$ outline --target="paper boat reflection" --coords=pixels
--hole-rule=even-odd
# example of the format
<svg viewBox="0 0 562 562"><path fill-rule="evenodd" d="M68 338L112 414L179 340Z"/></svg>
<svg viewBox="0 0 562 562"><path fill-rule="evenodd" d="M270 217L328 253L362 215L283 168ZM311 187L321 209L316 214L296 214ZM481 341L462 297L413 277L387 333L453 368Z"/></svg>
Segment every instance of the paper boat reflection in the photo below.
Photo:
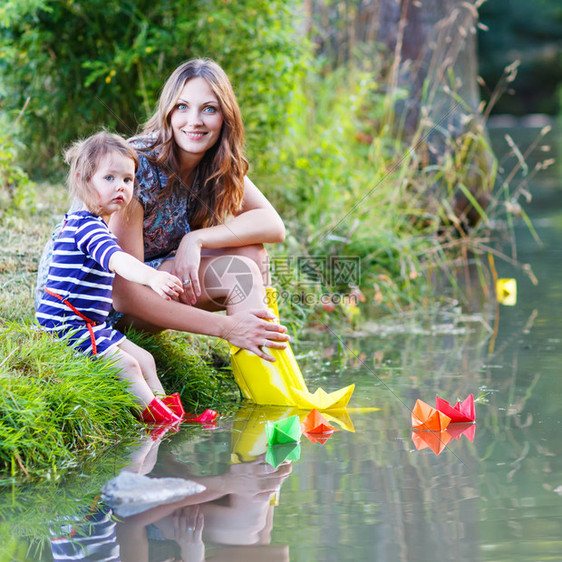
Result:
<svg viewBox="0 0 562 562"><path fill-rule="evenodd" d="M413 430L411 437L417 450L422 450L429 447L438 456L446 447L452 437L447 431L441 431L437 432L431 431L419 431Z"/></svg>
<svg viewBox="0 0 562 562"><path fill-rule="evenodd" d="M474 423L468 422L470 423L452 423L448 426L446 430L454 439L459 440L463 434L470 442L474 442L476 426Z"/></svg>
<svg viewBox="0 0 562 562"><path fill-rule="evenodd" d="M411 436L413 442L417 450L421 450L427 448L431 449L438 456L447 446L452 439L459 440L463 434L470 442L474 442L476 424L470 423L457 423L451 424L443 431L427 431L413 430Z"/></svg>
<svg viewBox="0 0 562 562"><path fill-rule="evenodd" d="M335 432L331 431L330 432L320 433L310 433L304 432L303 435L305 435L310 442L317 444L324 445L328 440Z"/></svg>
<svg viewBox="0 0 562 562"><path fill-rule="evenodd" d="M299 443L287 443L289 444L277 445L268 445L265 457L265 462L275 468L284 462L300 460L301 448Z"/></svg>
<svg viewBox="0 0 562 562"><path fill-rule="evenodd" d="M293 407L286 407L259 405L247 403L238 410L234 419L231 440L231 463L254 461L267 450L268 440L266 433L266 423L276 421L297 414L302 422L309 413ZM354 426L346 409L321 413L331 425L337 424L341 429L354 433ZM358 409L350 409L359 413L364 410L369 411L377 410L373 408Z"/></svg>

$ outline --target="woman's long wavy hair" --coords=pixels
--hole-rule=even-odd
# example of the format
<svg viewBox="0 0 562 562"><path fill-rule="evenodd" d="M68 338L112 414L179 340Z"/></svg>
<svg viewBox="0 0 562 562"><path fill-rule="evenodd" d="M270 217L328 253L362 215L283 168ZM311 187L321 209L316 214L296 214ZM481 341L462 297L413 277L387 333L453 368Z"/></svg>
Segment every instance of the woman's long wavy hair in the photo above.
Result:
<svg viewBox="0 0 562 562"><path fill-rule="evenodd" d="M223 117L223 124L219 139L215 145L207 151L198 166L198 192L190 194L191 206L190 227L194 229L212 226L222 223L228 215L236 214L240 209L244 193L244 178L250 165L244 154L245 134L240 110L231 84L224 70L216 63L207 59L193 59L182 64L172 73L163 88L156 111L144 126L141 134L153 137L153 142L146 148L154 155L150 158L168 175L167 189L178 189L182 181L179 176L180 164L178 148L174 140L171 125L171 117L183 88L188 81L195 78L205 78L218 100Z"/></svg>

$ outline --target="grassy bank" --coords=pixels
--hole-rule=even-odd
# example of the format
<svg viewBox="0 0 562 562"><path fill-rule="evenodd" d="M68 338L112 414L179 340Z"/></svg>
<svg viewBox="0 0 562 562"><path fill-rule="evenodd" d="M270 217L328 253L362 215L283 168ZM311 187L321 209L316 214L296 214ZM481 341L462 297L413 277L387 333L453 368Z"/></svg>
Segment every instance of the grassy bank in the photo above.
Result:
<svg viewBox="0 0 562 562"><path fill-rule="evenodd" d="M0 395L0 484L24 480L52 480L102 454L107 449L136 434L141 428L134 414L134 403L123 382L117 378L115 368L105 360L94 361L75 354L65 344L37 330L34 325L33 297L38 263L45 242L68 205L63 184L28 187L27 199L33 203L28 208L3 213L0 225ZM211 407L226 413L239 394L227 367L227 346L219 340L168 332L165 336L147 336L131 333L129 337L153 352L164 387L170 391L179 391L186 407L195 412L204 407Z"/></svg>

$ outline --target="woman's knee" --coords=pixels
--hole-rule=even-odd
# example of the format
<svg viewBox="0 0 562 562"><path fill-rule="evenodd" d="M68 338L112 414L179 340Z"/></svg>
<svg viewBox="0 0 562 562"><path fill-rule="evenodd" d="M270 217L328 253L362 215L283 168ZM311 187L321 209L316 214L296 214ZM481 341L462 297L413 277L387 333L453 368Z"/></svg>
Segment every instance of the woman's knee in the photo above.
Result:
<svg viewBox="0 0 562 562"><path fill-rule="evenodd" d="M269 256L263 244L255 244L238 248L238 255L255 263L257 267L263 283L266 285L270 284L269 274L270 266Z"/></svg>
<svg viewBox="0 0 562 562"><path fill-rule="evenodd" d="M201 282L203 293L202 305L208 301L221 307L238 303L243 301L250 296L263 291L264 284L262 274L257 263L251 258L237 253L233 255L224 255L211 258L206 260L202 268Z"/></svg>

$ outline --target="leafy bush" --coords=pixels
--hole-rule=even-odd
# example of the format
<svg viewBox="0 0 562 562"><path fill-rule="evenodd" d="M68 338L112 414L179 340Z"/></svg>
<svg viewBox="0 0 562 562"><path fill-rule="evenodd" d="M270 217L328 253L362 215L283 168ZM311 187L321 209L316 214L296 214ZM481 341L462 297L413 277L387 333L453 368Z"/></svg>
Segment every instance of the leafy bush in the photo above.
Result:
<svg viewBox="0 0 562 562"><path fill-rule="evenodd" d="M172 0L168 2L108 0L79 1L75 0L14 0L0 9L0 53L1 103L7 108L21 107L26 98L30 98L28 117L24 124L25 140L35 172L53 162L62 147L77 137L86 136L103 125L129 136L149 116L167 77L178 64L192 57L211 57L223 66L230 77L245 110L245 118L256 151L284 120L295 76L306 63L307 44L299 39L298 1L294 0L241 0L236 2L216 0Z"/></svg>

